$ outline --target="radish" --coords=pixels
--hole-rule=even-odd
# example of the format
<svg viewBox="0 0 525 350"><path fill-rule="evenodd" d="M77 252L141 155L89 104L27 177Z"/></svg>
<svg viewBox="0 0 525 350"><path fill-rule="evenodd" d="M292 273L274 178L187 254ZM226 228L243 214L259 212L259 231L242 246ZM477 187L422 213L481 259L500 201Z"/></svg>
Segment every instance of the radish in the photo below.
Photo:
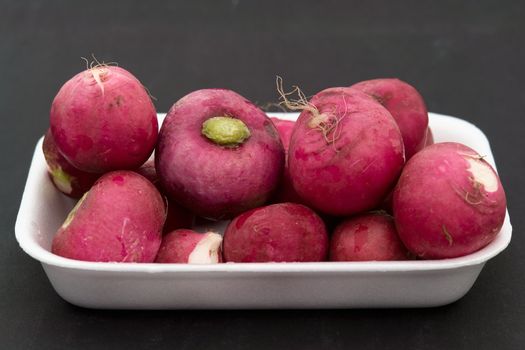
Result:
<svg viewBox="0 0 525 350"><path fill-rule="evenodd" d="M164 237L155 262L162 263L178 263L201 264L213 264L222 262L222 254L221 249L222 235L212 232L202 234L188 229L179 229L168 233Z"/></svg>
<svg viewBox="0 0 525 350"><path fill-rule="evenodd" d="M144 177L134 172L128 171L114 171L103 175L79 201L55 235L52 244L52 252L63 257L79 260L103 262L153 262L156 256L161 243L161 231L166 215L164 201L157 189Z"/></svg>
<svg viewBox="0 0 525 350"><path fill-rule="evenodd" d="M80 198L86 192L87 192L99 177L99 175L82 171L71 165L60 153L57 148L50 130L48 129L44 137L42 148L48 169L48 173L52 182L57 189L68 196L75 198Z"/></svg>
<svg viewBox="0 0 525 350"><path fill-rule="evenodd" d="M98 64L76 75L63 85L53 101L50 114L51 131L59 151L72 165L85 172L102 173L113 170L137 168L147 160L154 148L158 133L158 124L155 108L146 90L131 73L119 67Z"/></svg>
<svg viewBox="0 0 525 350"><path fill-rule="evenodd" d="M192 92L175 103L168 113L161 129L155 157L156 167L161 184L169 197L202 217L217 219L230 218L244 211L262 205L270 196L277 185L283 169L284 161L284 150L277 131L269 118L260 109L244 98L233 91L221 89L206 89Z"/></svg>
<svg viewBox="0 0 525 350"><path fill-rule="evenodd" d="M409 259L409 254L398 236L395 226L393 218L385 213L377 212L365 214L347 219L338 225L332 235L330 245L330 260L335 261L369 261L374 260L378 261L405 260Z"/></svg>
<svg viewBox="0 0 525 350"><path fill-rule="evenodd" d="M278 80L278 87L285 104L293 109L302 110L292 134L288 156L290 175L295 189L299 195L309 206L326 214L338 216L346 216L376 208L395 184L404 163L403 141L398 126L388 111L371 97L355 89L347 88L329 88L318 93L308 102L301 93L298 101L289 101L289 94L284 93Z"/></svg>
<svg viewBox="0 0 525 350"><path fill-rule="evenodd" d="M225 231L223 248L225 261L234 262L301 262L322 261L326 259L328 248L328 235L324 223L316 213L304 205L292 203L279 203L250 210L238 216L232 220Z"/></svg>
<svg viewBox="0 0 525 350"><path fill-rule="evenodd" d="M469 254L482 248L491 242L501 229L506 213L506 197L499 178L494 170L477 152L462 144L450 142L428 146L416 154L405 166L394 192L393 201L393 210L397 229L401 239L409 250L420 257L427 259L452 258Z"/></svg>

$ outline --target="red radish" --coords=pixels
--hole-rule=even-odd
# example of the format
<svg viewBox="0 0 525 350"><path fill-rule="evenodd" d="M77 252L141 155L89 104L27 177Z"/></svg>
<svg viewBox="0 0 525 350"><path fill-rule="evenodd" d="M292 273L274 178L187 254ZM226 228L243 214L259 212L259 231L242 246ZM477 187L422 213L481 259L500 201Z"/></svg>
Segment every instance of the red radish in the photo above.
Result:
<svg viewBox="0 0 525 350"><path fill-rule="evenodd" d="M271 201L276 203L285 202L303 203L303 200L299 196L293 187L292 181L290 177L287 161L289 144L292 132L295 125L295 121L281 119L273 116L271 119L278 131L285 150L285 165L279 184Z"/></svg>
<svg viewBox="0 0 525 350"><path fill-rule="evenodd" d="M192 212L176 203L168 197L166 202L167 206L167 215L163 230L164 234L177 229L186 228L188 229L192 227L195 220L195 216ZM150 159L135 171L145 177L156 186L160 193L163 194L164 192L159 181L155 168L153 159Z"/></svg>
<svg viewBox="0 0 525 350"><path fill-rule="evenodd" d="M411 158L415 153L424 147L428 123L428 115L426 106L422 97L414 87L407 83L398 79L373 79L354 84L351 88L357 89L370 95L385 107L391 114L396 121L400 129L402 135L405 148L405 155L407 160Z"/></svg>
<svg viewBox="0 0 525 350"><path fill-rule="evenodd" d="M399 235L407 248L416 255L428 259L450 258L462 256L477 251L491 242L501 229L506 214L506 199L504 190L496 173L488 163L477 152L462 144L452 142L432 144L419 152L407 163L404 169L394 192L393 203L394 216Z"/></svg>
<svg viewBox="0 0 525 350"><path fill-rule="evenodd" d="M222 236L216 233L210 232L203 234L187 229L179 229L168 233L164 237L155 262L162 263L178 263L201 264L213 264L222 262L222 254L221 250Z"/></svg>
<svg viewBox="0 0 525 350"><path fill-rule="evenodd" d="M394 221L390 215L381 213L370 213L348 219L339 224L332 235L330 246L330 260L335 261L377 261L406 260L409 258L409 254L400 239L396 231Z"/></svg>
<svg viewBox="0 0 525 350"><path fill-rule="evenodd" d="M330 215L345 216L372 209L378 206L394 185L399 175L404 162L403 142L399 129L389 112L369 96L355 89L345 88L329 88L318 93L308 102L303 98L298 102L291 101L299 106L294 109L303 109L296 123L290 143L288 163L293 186L301 198L313 208Z"/></svg>
<svg viewBox="0 0 525 350"><path fill-rule="evenodd" d="M52 252L63 257L79 260L105 262L153 262L156 256L161 243L161 231L166 216L164 202L160 194L153 184L139 174L129 171L116 171L104 174L82 198L71 212L54 237L52 245Z"/></svg>
<svg viewBox="0 0 525 350"><path fill-rule="evenodd" d="M260 109L244 98L233 91L222 89L205 89L192 92L175 103L168 113L161 129L155 157L157 172L162 185L169 197L203 217L214 219L230 218L244 211L261 205L267 200L278 183L284 164L284 150L277 131L269 118Z"/></svg>
<svg viewBox="0 0 525 350"><path fill-rule="evenodd" d="M158 133L158 124L155 108L146 90L132 74L120 67L98 65L76 75L64 84L54 99L51 109L50 117L51 131L60 152L74 167L87 172L101 173L113 170L137 168L147 160L154 148Z"/></svg>
<svg viewBox="0 0 525 350"><path fill-rule="evenodd" d="M82 171L72 166L59 152L49 128L44 137L43 144L42 146L48 169L48 173L52 182L57 189L68 196L75 198L80 198L86 192L87 192L99 177L99 175Z"/></svg>
<svg viewBox="0 0 525 350"><path fill-rule="evenodd" d="M225 261L234 262L305 262L322 261L326 259L328 247L328 235L324 223L316 213L304 205L292 203L280 203L253 209L244 213L232 220L225 231L223 248Z"/></svg>

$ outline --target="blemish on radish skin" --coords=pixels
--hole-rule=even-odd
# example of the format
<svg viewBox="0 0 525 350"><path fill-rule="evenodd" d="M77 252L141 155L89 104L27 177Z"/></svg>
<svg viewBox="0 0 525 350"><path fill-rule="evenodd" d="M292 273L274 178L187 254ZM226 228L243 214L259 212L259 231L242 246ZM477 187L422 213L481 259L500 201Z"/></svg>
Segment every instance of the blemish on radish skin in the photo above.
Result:
<svg viewBox="0 0 525 350"><path fill-rule="evenodd" d="M114 177L113 176L112 181L115 183L119 185L123 185L124 183L124 178L121 176L119 175Z"/></svg>
<svg viewBox="0 0 525 350"><path fill-rule="evenodd" d="M116 96L115 100L115 104L120 107L122 103L123 99L124 98L120 95L119 95L117 96Z"/></svg>

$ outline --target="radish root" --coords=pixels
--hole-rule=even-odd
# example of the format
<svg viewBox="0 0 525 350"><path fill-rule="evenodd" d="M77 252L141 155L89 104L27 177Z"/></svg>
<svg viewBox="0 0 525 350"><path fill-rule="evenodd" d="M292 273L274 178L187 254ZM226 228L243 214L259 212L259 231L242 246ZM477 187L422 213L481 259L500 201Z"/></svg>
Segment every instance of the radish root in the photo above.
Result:
<svg viewBox="0 0 525 350"><path fill-rule="evenodd" d="M80 58L85 61L86 65L86 69L93 78L101 90L103 96L104 94L104 87L103 83L108 72L107 67L112 66L118 66L118 62L110 61L112 62L101 62L97 59L93 53L91 55L92 60L91 61L87 58L83 57ZM153 95L151 93L148 88L141 84L149 96L152 100L157 101L157 98Z"/></svg>
<svg viewBox="0 0 525 350"><path fill-rule="evenodd" d="M292 90L288 92L284 92L283 85L283 81L282 77L278 76L276 78L276 86L280 101L279 104L283 106L289 110L296 111L301 111L305 110L309 112L313 115L312 119L310 121L309 126L315 127L321 119L326 119L319 111L316 106L310 103L307 99L305 95L302 91L298 86L292 86ZM299 97L296 99L291 99L288 97L295 94Z"/></svg>
<svg viewBox="0 0 525 350"><path fill-rule="evenodd" d="M451 234L450 234L446 228L446 227L443 223L442 228L442 232L450 247L453 243L453 238Z"/></svg>
<svg viewBox="0 0 525 350"><path fill-rule="evenodd" d="M348 110L344 94L342 95L343 101L344 99L345 110L341 117L337 117L338 113L335 109L329 112L325 112L321 113L316 106L309 102L306 96L298 86L294 85L291 91L285 93L283 86L283 81L282 77L278 76L276 78L276 88L279 95L279 105L291 111L307 111L312 115L308 123L309 128L320 130L327 144L334 144L339 137L341 133L339 126L340 121L346 116ZM297 98L290 98L294 95L297 95Z"/></svg>
<svg viewBox="0 0 525 350"><path fill-rule="evenodd" d="M80 58L85 61L86 65L86 69L93 78L101 90L103 97L104 95L104 88L103 81L106 79L104 78L107 74L109 70L105 69L109 66L118 66L118 62L109 62L107 63L103 61L101 62L97 59L93 53L91 54L92 60L90 61L84 57Z"/></svg>

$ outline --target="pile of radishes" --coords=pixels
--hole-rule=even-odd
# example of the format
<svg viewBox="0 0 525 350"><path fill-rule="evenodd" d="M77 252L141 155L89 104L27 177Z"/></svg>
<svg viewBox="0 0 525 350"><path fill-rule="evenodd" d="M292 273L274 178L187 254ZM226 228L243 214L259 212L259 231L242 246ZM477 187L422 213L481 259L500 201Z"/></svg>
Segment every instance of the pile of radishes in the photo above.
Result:
<svg viewBox="0 0 525 350"><path fill-rule="evenodd" d="M50 177L60 191L79 200L53 239L52 252L66 258L103 262L212 263L231 262L292 262L433 259L458 257L477 251L491 242L502 228L506 210L505 192L496 173L483 157L465 145L451 142L433 144L425 103L415 88L397 79L376 79L345 87L328 88L308 99L296 88L296 99L282 89L282 81L277 79L281 103L290 110L301 112L296 122L270 118L258 107L233 91L222 89L202 89L186 95L171 107L159 132L155 108L147 91L130 72L115 66L99 64L78 74L63 85L52 103L50 125L43 144ZM191 229L195 220L231 220L223 235L216 232L196 232Z"/></svg>

